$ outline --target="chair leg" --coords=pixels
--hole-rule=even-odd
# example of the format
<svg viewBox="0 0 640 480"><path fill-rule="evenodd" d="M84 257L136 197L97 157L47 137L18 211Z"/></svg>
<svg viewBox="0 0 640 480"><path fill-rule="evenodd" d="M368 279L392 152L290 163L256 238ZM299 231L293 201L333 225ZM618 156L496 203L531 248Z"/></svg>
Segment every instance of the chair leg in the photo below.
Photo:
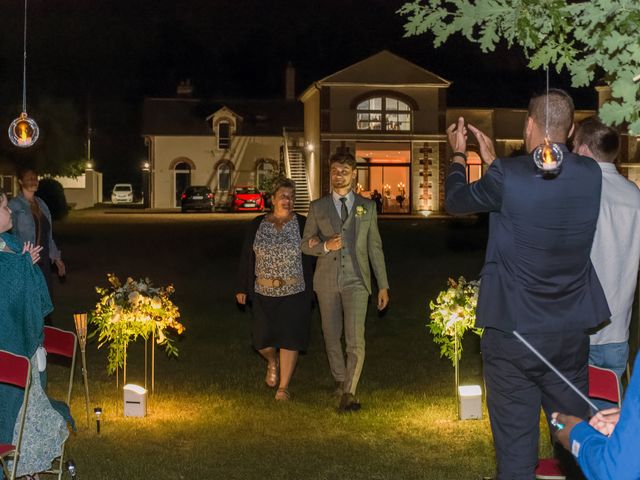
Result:
<svg viewBox="0 0 640 480"><path fill-rule="evenodd" d="M9 472L8 467L6 463L4 458L0 458L0 464L2 468L2 473L3 473L5 478L8 479L10 479L11 478Z"/></svg>
<svg viewBox="0 0 640 480"><path fill-rule="evenodd" d="M62 480L63 473L64 469L64 458L66 443L66 441L64 442L61 448L61 454L59 458L59 467L58 480Z"/></svg>

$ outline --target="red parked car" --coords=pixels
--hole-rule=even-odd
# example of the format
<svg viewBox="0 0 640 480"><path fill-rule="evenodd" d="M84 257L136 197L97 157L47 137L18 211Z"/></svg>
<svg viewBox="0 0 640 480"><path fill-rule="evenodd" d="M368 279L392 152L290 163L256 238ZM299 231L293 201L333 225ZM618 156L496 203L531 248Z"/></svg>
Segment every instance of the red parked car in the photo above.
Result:
<svg viewBox="0 0 640 480"><path fill-rule="evenodd" d="M232 203L232 210L237 212L244 211L263 211L264 207L264 199L259 191L256 187L245 186L241 187L236 187L234 191Z"/></svg>

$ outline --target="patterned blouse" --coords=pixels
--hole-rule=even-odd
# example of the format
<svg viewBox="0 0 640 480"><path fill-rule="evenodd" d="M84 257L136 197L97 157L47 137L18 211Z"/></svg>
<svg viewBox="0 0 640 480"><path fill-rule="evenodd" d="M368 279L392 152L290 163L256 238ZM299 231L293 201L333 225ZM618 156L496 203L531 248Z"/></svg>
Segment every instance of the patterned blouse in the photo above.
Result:
<svg viewBox="0 0 640 480"><path fill-rule="evenodd" d="M277 287L261 285L256 280L255 287L255 292L263 296L278 297L296 294L305 290L305 286L302 263L301 236L297 219L294 215L291 220L284 224L279 231L274 224L266 219L263 219L256 233L253 248L256 260L255 265L255 274L258 279L282 279L288 282L294 279L299 281Z"/></svg>

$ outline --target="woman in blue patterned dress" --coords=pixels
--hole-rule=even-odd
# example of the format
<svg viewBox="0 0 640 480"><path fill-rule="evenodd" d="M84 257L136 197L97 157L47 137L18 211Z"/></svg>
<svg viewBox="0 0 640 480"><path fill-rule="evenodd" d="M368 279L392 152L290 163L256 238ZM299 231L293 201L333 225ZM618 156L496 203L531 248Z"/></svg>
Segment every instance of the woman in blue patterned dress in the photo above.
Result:
<svg viewBox="0 0 640 480"><path fill-rule="evenodd" d="M312 282L313 258L302 254L300 247L305 218L293 211L295 190L295 183L289 179L279 179L275 183L272 195L273 209L271 213L257 217L252 221L246 234L240 263L236 301L242 305L251 303L253 316L252 333L253 346L267 361L266 384L271 387L278 387L275 398L281 401L289 400L289 383L297 362L299 352L308 348L311 307L313 299Z"/></svg>
<svg viewBox="0 0 640 480"><path fill-rule="evenodd" d="M40 269L36 265L41 247L35 247L29 243L24 244L8 232L12 225L11 214L6 195L0 191L0 349L31 358L32 368L31 384L28 396L28 405L21 449L17 469L17 476L32 475L50 468L52 460L60 454L61 445L69 434L64 417L55 410L44 392L41 381L45 376L46 357L42 348L44 323L44 316L53 310L46 285ZM0 443L14 444L17 434L17 421L23 393L14 387L0 383Z"/></svg>

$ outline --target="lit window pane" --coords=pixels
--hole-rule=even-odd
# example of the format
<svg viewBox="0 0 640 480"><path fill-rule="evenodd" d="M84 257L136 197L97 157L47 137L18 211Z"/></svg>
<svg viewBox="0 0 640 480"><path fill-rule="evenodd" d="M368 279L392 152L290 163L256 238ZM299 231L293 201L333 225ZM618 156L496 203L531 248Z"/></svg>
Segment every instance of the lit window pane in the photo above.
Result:
<svg viewBox="0 0 640 480"><path fill-rule="evenodd" d="M386 110L390 110L393 111L398 110L398 101L395 99L390 98L386 98L385 100L386 106Z"/></svg>
<svg viewBox="0 0 640 480"><path fill-rule="evenodd" d="M409 105L403 102L399 101L397 101L398 108L397 109L397 110L402 111L408 111L410 110Z"/></svg>
<svg viewBox="0 0 640 480"><path fill-rule="evenodd" d="M382 99L381 97L377 97L375 98L371 98L370 101L370 110L382 110Z"/></svg>
<svg viewBox="0 0 640 480"><path fill-rule="evenodd" d="M366 100L358 104L357 109L360 110L369 110L369 100Z"/></svg>

